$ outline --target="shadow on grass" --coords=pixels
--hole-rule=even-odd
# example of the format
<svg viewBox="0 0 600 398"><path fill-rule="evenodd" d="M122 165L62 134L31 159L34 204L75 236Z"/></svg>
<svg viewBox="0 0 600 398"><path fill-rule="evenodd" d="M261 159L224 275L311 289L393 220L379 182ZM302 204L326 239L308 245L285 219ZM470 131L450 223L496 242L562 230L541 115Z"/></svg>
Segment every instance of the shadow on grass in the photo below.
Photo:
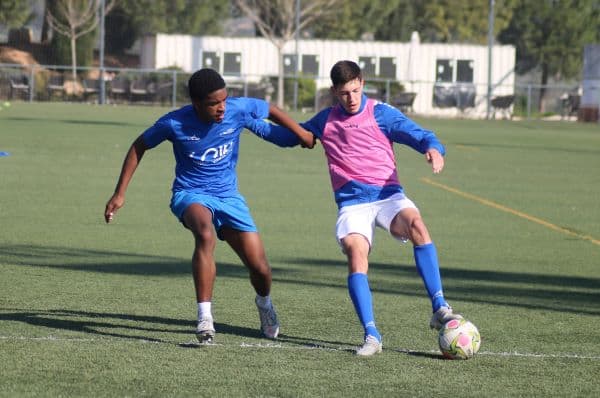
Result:
<svg viewBox="0 0 600 398"><path fill-rule="evenodd" d="M123 339L172 344L181 344L178 342L151 336L159 334L165 334L186 335L195 340L195 320L117 313L94 312L71 310L41 310L6 308L0 308L0 321L10 321L21 322L33 326L72 332ZM260 330L215 322L215 327L219 334L225 334L253 338L261 338Z"/></svg>
<svg viewBox="0 0 600 398"><path fill-rule="evenodd" d="M488 271L453 268L441 269L446 295L450 301L461 301L538 310L545 310L599 316L600 312L600 279L560 275L549 275L512 272ZM140 254L49 246L0 244L0 257L4 263L33 267L42 267L90 272L151 276L164 276L191 275L189 260L163 256L151 256ZM279 258L276 263L285 267L274 267L274 284L289 284L295 287L301 286L330 288L347 290L344 259L336 260L306 257L302 258ZM373 292L400 296L425 297L424 289L414 265L381 263L373 262L370 266L370 281ZM248 272L244 266L239 264L217 262L218 277L248 279Z"/></svg>
<svg viewBox="0 0 600 398"><path fill-rule="evenodd" d="M453 144L468 147L482 147L497 148L508 149L512 151L516 150L521 151L526 151L528 152L533 150L537 151L565 153L582 154L600 154L600 151L590 148L569 148L557 147L541 146L533 144L529 144L527 145L522 143L516 144L497 143L471 142L467 143L463 142L458 142Z"/></svg>
<svg viewBox="0 0 600 398"><path fill-rule="evenodd" d="M90 336L99 336L119 339L158 343L173 344L183 348L198 348L202 346L195 341L195 321L192 320L140 315L104 312L95 312L72 310L41 310L6 308L0 308L0 322L8 321L19 322L32 326L64 331L80 333ZM306 348L353 352L354 348L349 348L347 343L308 338L302 338L281 334L277 340L265 340L259 329L214 322L217 335L229 335L249 338L262 339L268 344L288 343ZM180 342L155 336L162 334L188 336L191 342Z"/></svg>
<svg viewBox="0 0 600 398"><path fill-rule="evenodd" d="M384 348L384 350L389 350L400 353L405 354L410 356L426 358L446 361L450 359L445 358L440 352L436 353L429 351L430 352L420 351L411 350L396 348L390 348L388 349Z"/></svg>
<svg viewBox="0 0 600 398"><path fill-rule="evenodd" d="M89 125L112 126L124 126L145 127L145 125L140 124L130 123L119 121L95 120L73 119L54 119L31 117L7 117L3 120L21 121L30 122L37 122L46 125L50 122L55 122L71 124L82 125Z"/></svg>
<svg viewBox="0 0 600 398"><path fill-rule="evenodd" d="M304 348L308 348L321 349L335 351L342 351L354 353L356 347L349 347L349 343L345 342L333 341L311 338L301 337L296 337L283 334L280 334L277 339L278 342L282 342L299 346Z"/></svg>
<svg viewBox="0 0 600 398"><path fill-rule="evenodd" d="M449 300L459 300L468 302L507 306L538 310L544 310L600 316L600 279L560 275L550 275L448 268L441 269L444 289ZM373 292L403 296L424 297L424 288L414 265L371 262L369 266L370 287ZM308 258L287 259L287 263L310 266L316 269L339 267L344 261ZM345 288L345 274L339 274L340 285L334 285L316 280L306 283L312 286L335 287ZM298 283L297 280L278 277L275 281L280 282ZM340 272L345 272L345 264Z"/></svg>
<svg viewBox="0 0 600 398"><path fill-rule="evenodd" d="M191 275L191 259L183 259L165 256L150 256L142 254L86 249L77 249L64 247L28 245L0 245L0 253L11 263L21 266L30 266L102 273L148 276L168 276ZM218 274L243 277L248 278L248 272L242 264L234 264L218 262Z"/></svg>

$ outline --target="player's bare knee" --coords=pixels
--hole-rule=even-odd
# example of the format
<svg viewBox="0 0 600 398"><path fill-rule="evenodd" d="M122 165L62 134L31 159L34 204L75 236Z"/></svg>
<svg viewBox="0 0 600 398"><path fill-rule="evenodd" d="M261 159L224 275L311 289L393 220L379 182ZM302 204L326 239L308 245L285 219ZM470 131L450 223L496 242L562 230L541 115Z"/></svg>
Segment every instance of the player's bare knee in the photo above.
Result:
<svg viewBox="0 0 600 398"><path fill-rule="evenodd" d="M409 234L410 234L409 238L413 243L415 245L421 245L432 242L427 229L423 221L420 217L415 217L411 222L409 226Z"/></svg>
<svg viewBox="0 0 600 398"><path fill-rule="evenodd" d="M214 248L216 245L216 238L214 232L209 228L195 228L191 229L195 239L196 248Z"/></svg>

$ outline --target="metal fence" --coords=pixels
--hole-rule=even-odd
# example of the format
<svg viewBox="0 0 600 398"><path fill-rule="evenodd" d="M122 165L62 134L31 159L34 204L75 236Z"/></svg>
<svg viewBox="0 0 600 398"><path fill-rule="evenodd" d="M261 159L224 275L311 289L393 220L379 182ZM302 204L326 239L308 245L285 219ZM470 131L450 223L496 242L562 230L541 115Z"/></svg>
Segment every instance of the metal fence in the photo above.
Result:
<svg viewBox="0 0 600 398"><path fill-rule="evenodd" d="M38 101L60 101L117 104L158 104L172 106L185 101L185 86L181 79L187 79L190 75L173 70L157 70L104 68L102 73L96 68L83 67L77 68L74 79L71 67L48 65L25 66L12 64L0 64L0 98L5 100Z"/></svg>
<svg viewBox="0 0 600 398"><path fill-rule="evenodd" d="M115 68L106 67L101 71L96 67L77 67L74 80L72 70L69 66L0 64L0 100L38 102L56 101L127 105L159 105L175 108L189 102L187 88L188 73L176 70L158 70ZM576 120L579 107L579 86L518 84L511 87L497 88L497 92L508 93L504 95L496 95L492 98L493 116L499 118L524 118L531 119L548 117L564 120ZM413 90L421 84L433 88L433 107L460 109L459 115L468 116L469 107L485 106L487 99L487 88L461 84L453 86L455 90L450 92L448 87L429 82L415 82L405 83L388 79L366 78L365 92L369 96L391 103L406 112L412 112L416 94ZM317 81L325 78L285 76L285 108L313 112L331 104L333 100L327 88L317 89ZM276 96L277 78L254 76L225 76L231 96L248 96L273 100Z"/></svg>
<svg viewBox="0 0 600 398"><path fill-rule="evenodd" d="M70 66L38 65L25 66L17 64L0 64L0 100L16 100L33 102L56 101L82 102L101 104L137 104L162 105L176 107L188 102L187 82L191 74L176 70L135 69L105 67L101 73L98 68L88 67L78 67L74 77ZM285 103L289 108L311 110L318 109L329 103L328 90L316 90L315 77L309 78L286 75ZM230 95L263 98L270 100L276 96L277 76L226 76L227 86ZM373 79L366 87L367 94L389 100L391 93L399 92L401 88L397 82L391 80Z"/></svg>

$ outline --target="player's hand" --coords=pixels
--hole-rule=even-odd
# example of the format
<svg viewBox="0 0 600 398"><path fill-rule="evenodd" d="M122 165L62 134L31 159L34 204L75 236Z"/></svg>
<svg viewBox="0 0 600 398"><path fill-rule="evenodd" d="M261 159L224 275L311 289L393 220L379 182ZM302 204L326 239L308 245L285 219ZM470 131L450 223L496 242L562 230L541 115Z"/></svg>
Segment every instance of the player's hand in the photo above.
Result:
<svg viewBox="0 0 600 398"><path fill-rule="evenodd" d="M115 212L119 209L124 205L124 197L121 196L115 193L110 199L107 203L105 209L104 216L106 223L112 222Z"/></svg>
<svg viewBox="0 0 600 398"><path fill-rule="evenodd" d="M429 162L432 166L433 173L436 174L441 172L444 166L444 159L443 157L438 150L434 149L429 149L425 154L428 164Z"/></svg>
<svg viewBox="0 0 600 398"><path fill-rule="evenodd" d="M307 144L304 140L301 140L301 147L304 148L312 149L316 145L317 139L317 137L311 134L312 138L308 145Z"/></svg>

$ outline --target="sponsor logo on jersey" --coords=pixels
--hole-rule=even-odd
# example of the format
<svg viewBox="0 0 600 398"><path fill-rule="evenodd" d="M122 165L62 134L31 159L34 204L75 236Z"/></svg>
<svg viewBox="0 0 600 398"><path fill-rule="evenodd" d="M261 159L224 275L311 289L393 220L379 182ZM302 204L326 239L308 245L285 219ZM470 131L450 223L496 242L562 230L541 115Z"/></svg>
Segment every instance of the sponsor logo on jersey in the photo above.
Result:
<svg viewBox="0 0 600 398"><path fill-rule="evenodd" d="M229 135L235 133L235 128L230 128L220 133L221 136Z"/></svg>
<svg viewBox="0 0 600 398"><path fill-rule="evenodd" d="M231 152L233 148L234 141L228 141L230 142L206 149L202 155L201 155L199 160L204 163L216 163L222 160L228 156Z"/></svg>

